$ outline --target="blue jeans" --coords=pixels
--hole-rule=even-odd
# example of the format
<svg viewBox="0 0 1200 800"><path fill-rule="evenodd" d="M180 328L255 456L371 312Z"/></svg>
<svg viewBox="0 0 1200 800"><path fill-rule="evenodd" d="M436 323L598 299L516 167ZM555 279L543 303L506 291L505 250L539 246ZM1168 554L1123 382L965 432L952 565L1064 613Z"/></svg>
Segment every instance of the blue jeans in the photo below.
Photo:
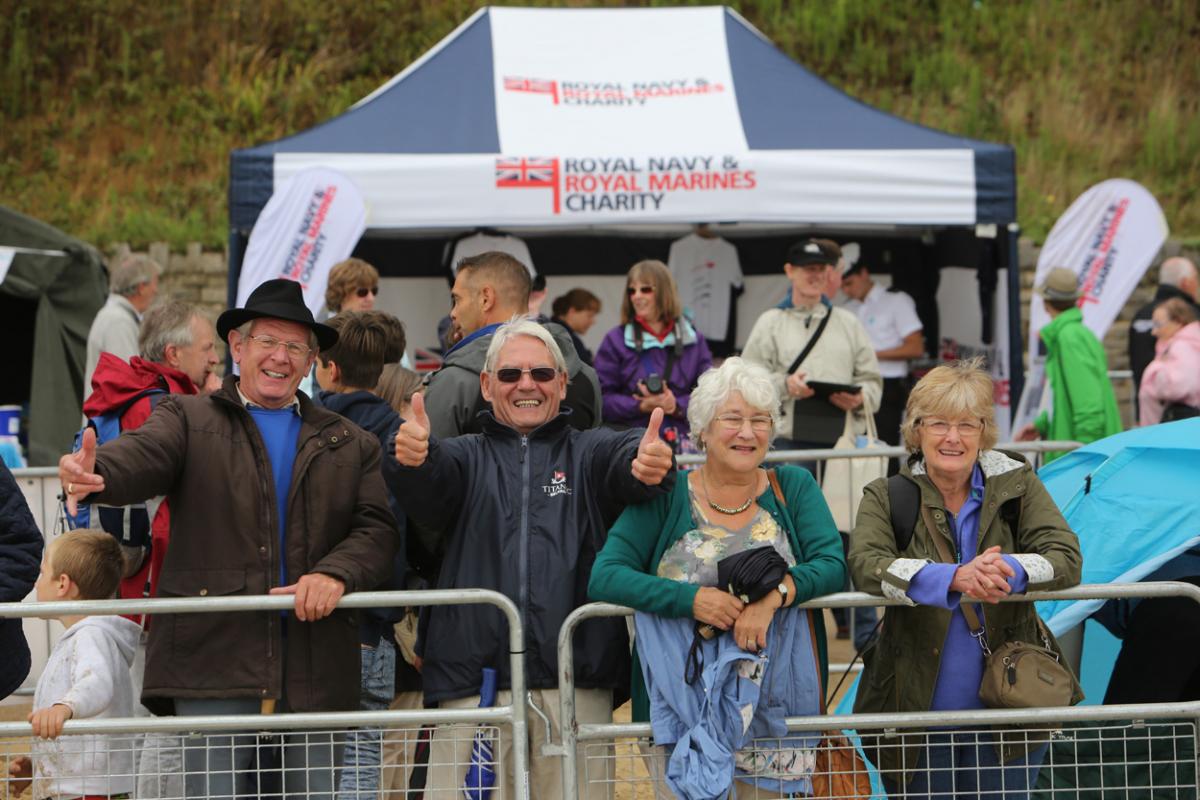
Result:
<svg viewBox="0 0 1200 800"><path fill-rule="evenodd" d="M342 769L339 773L337 800L377 797L380 789L382 732L378 729L347 730ZM387 710L393 697L396 660L396 650L390 641L383 640L375 648L365 647L361 648L361 710Z"/></svg>
<svg viewBox="0 0 1200 800"><path fill-rule="evenodd" d="M1036 747L1025 756L1000 764L994 736L991 732L947 732L928 734L928 743L919 760L912 781L906 786L897 783L888 775L881 776L889 798L925 798L941 800L954 800L958 798L978 798L982 800L1026 800L1036 783L1039 770L1048 750L1048 742Z"/></svg>
<svg viewBox="0 0 1200 800"><path fill-rule="evenodd" d="M263 738L254 733L210 733L197 737L183 736L184 790L187 798L256 798L263 796L303 797L307 800L319 800L332 797L334 768L338 762L340 747L329 732L289 732ZM242 715L259 713L262 704L257 698L199 699L175 698L175 711L180 716Z"/></svg>

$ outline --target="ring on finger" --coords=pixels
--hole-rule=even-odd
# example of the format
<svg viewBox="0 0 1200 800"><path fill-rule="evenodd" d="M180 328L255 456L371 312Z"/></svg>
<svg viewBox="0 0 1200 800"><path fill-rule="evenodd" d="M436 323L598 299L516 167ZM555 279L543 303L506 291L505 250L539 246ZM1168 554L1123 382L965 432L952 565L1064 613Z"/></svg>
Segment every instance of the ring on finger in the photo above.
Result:
<svg viewBox="0 0 1200 800"><path fill-rule="evenodd" d="M73 488L73 482L69 482L67 488L67 493L68 495L72 495L74 493Z"/></svg>

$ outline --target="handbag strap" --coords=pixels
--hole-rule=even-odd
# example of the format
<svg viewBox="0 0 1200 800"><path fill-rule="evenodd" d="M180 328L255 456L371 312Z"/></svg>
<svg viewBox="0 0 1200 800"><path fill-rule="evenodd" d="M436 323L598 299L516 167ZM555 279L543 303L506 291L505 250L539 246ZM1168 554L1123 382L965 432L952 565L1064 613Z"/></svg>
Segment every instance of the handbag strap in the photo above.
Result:
<svg viewBox="0 0 1200 800"><path fill-rule="evenodd" d="M787 375L794 373L813 349L822 335L833 313L833 308L831 303L822 296L821 302L826 308L826 313L819 324L817 329L804 348L791 364L786 372Z"/></svg>
<svg viewBox="0 0 1200 800"><path fill-rule="evenodd" d="M974 609L972 604L968 602L960 605L972 636L979 644L986 656L991 655L991 651L986 639L986 631ZM931 537L942 561L946 563L957 564L958 560L951 556L946 543L940 535L927 523Z"/></svg>
<svg viewBox="0 0 1200 800"><path fill-rule="evenodd" d="M784 497L780 483L775 469L771 468L766 471L769 482L773 490L775 497L782 507L787 508L787 503Z"/></svg>

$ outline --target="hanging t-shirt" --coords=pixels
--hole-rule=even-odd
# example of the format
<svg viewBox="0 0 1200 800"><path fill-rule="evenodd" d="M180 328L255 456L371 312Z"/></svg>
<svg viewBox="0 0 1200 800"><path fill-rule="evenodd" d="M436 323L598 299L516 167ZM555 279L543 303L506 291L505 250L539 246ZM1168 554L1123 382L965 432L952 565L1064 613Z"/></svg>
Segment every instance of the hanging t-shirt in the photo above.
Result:
<svg viewBox="0 0 1200 800"><path fill-rule="evenodd" d="M743 277L736 248L729 242L718 237L706 238L693 233L672 243L669 253L668 265L677 284L682 304L690 311L694 326L709 340L723 341L727 338L733 290L743 287Z"/></svg>
<svg viewBox="0 0 1200 800"><path fill-rule="evenodd" d="M527 267L531 278L537 277L537 273L527 244L519 238L507 235L500 236L478 233L463 238L454 243L454 250L449 263L452 274L456 274L458 264L462 259L493 251L497 251L507 253Z"/></svg>

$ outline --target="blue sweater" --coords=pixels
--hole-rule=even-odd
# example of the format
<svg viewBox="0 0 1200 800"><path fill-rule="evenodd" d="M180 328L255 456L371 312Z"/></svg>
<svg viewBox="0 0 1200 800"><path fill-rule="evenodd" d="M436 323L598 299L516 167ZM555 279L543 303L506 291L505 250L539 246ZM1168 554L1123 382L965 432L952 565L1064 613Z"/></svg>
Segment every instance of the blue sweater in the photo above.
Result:
<svg viewBox="0 0 1200 800"><path fill-rule="evenodd" d="M248 411L257 425L264 442L271 465L277 510L280 563L280 586L289 585L287 572L286 523L287 505L301 424L301 419L295 407L280 409L267 409L256 407L248 407Z"/></svg>

